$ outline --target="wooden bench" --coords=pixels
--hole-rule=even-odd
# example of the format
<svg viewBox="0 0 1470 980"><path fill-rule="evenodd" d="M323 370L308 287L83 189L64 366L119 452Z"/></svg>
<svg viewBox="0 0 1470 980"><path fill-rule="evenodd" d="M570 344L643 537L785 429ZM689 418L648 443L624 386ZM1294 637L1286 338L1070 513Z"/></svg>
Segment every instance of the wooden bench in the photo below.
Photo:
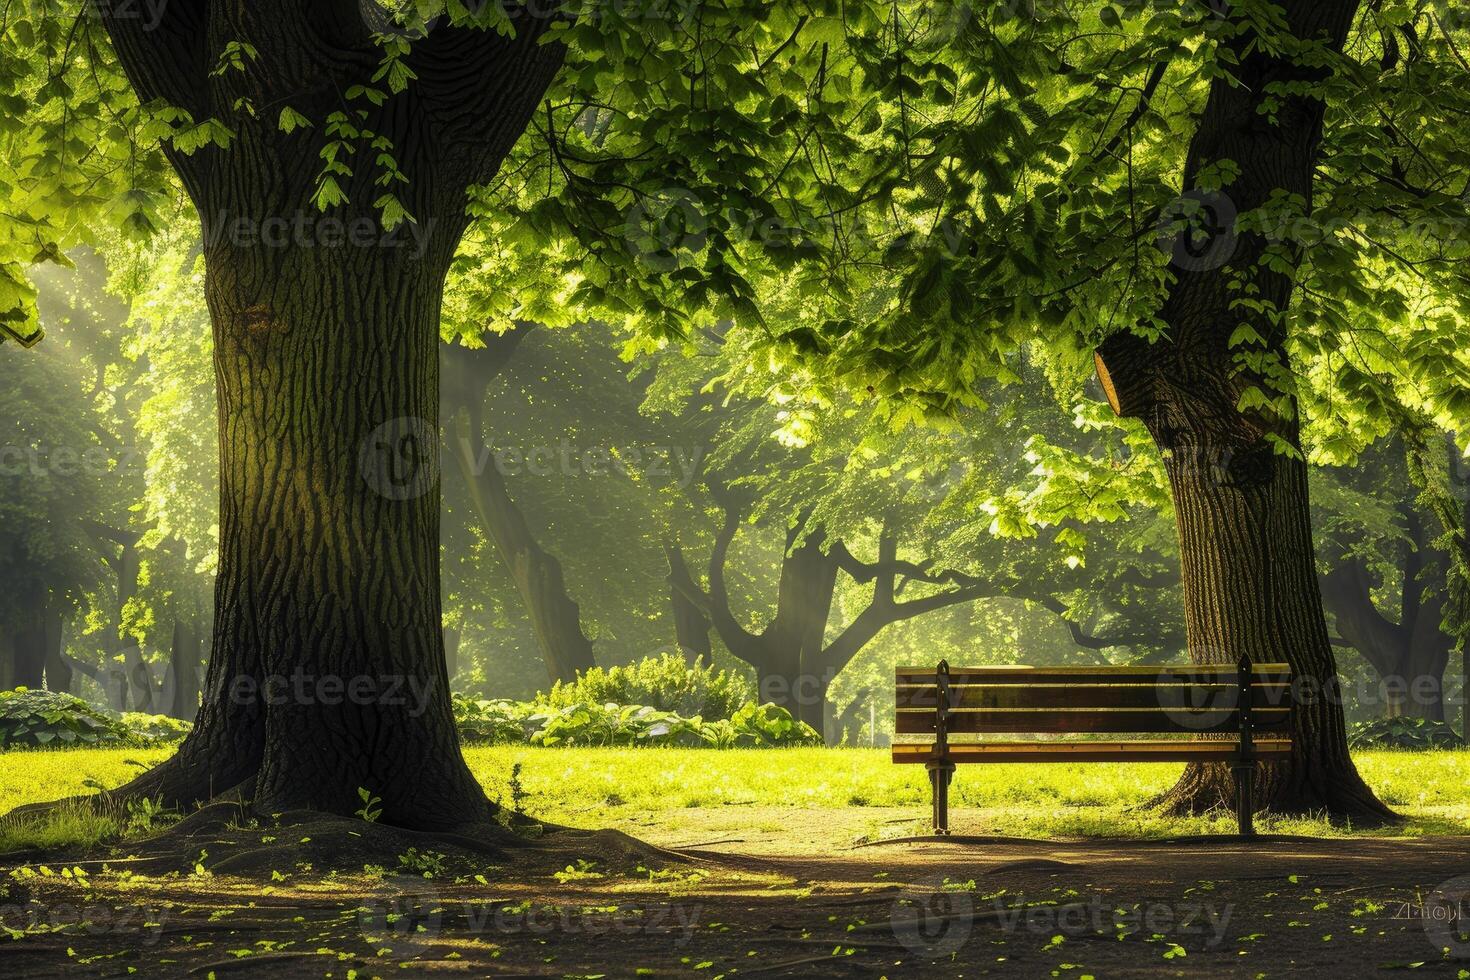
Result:
<svg viewBox="0 0 1470 980"><path fill-rule="evenodd" d="M1251 803L1255 763L1289 755L1292 704L1290 667L1286 664L1253 664L1244 659L1236 665L1093 667L951 667L943 660L934 668L898 668L896 682L896 736L930 736L923 740L892 744L893 763L926 765L931 777L934 832L948 834L948 787L958 763L1151 761L1228 762L1234 770L1239 833L1253 835ZM1003 741L950 741L953 735L1023 733L1055 735L1173 735L1170 739Z"/></svg>

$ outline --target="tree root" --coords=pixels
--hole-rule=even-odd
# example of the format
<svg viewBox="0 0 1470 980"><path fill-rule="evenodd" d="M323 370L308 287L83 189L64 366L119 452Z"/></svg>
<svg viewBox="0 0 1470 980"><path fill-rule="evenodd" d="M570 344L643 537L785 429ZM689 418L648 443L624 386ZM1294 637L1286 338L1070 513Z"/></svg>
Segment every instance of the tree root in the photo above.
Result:
<svg viewBox="0 0 1470 980"><path fill-rule="evenodd" d="M1354 771L1337 774L1335 778L1302 778L1279 767L1263 767L1256 787L1255 806L1257 811L1266 810L1276 814L1327 818L1332 821L1366 828L1392 826L1403 822L1404 818L1382 803ZM1234 778L1229 766L1221 763L1188 765L1177 784L1146 804L1169 815L1194 816L1221 809L1234 813L1236 805Z"/></svg>

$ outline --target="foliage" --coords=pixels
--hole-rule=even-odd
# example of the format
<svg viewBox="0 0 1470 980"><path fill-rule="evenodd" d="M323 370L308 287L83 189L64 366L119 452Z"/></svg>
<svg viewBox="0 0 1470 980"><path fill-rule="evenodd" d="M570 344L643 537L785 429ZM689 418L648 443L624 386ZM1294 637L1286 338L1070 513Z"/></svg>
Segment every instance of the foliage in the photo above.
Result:
<svg viewBox="0 0 1470 980"><path fill-rule="evenodd" d="M127 729L129 740L146 743L174 742L182 740L193 727L191 722L165 715L131 711L121 713L121 723Z"/></svg>
<svg viewBox="0 0 1470 980"><path fill-rule="evenodd" d="M1461 739L1456 731L1445 722L1422 718L1401 716L1390 718L1382 718L1361 722L1353 726L1349 734L1349 745L1354 748L1438 749L1461 746Z"/></svg>
<svg viewBox="0 0 1470 980"><path fill-rule="evenodd" d="M535 710L535 704L501 699L492 700L473 699L456 693L452 697L452 710L461 741L465 743L514 743L526 741L535 730L535 726L526 723Z"/></svg>
<svg viewBox="0 0 1470 980"><path fill-rule="evenodd" d="M165 716L134 712L118 713L99 708L71 695L47 691L19 688L0 692L0 747L76 745L153 745L181 740L192 727L191 723Z"/></svg>
<svg viewBox="0 0 1470 980"><path fill-rule="evenodd" d="M74 696L45 691L19 688L0 693L0 746L44 746L54 744L76 744L97 745L126 740L128 731L122 723Z"/></svg>
<svg viewBox="0 0 1470 980"><path fill-rule="evenodd" d="M659 656L646 658L632 665L608 668L594 667L570 683L559 682L537 700L548 707L559 709L578 704L598 704L647 705L656 710L713 719L731 719L739 708L754 699L754 692L748 680L741 674L718 669L712 665L690 665L682 657L666 652Z"/></svg>
<svg viewBox="0 0 1470 980"><path fill-rule="evenodd" d="M770 747L821 744L820 734L796 720L781 706L749 702L732 710L728 718L703 719L699 714L688 716L646 705L590 702L573 702L554 707L542 703L499 700L474 700L456 695L453 700L454 713L461 740L468 744L528 744L540 746L599 746Z"/></svg>

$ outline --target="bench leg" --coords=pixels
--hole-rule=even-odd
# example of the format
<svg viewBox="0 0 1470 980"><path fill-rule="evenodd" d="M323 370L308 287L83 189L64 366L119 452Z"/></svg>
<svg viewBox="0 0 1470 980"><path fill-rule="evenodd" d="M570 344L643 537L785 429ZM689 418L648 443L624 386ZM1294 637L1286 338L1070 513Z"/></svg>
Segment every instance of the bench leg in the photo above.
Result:
<svg viewBox="0 0 1470 980"><path fill-rule="evenodd" d="M955 770L955 764L947 761L930 761L926 766L930 774L933 800L933 829L937 835L949 835L948 818L948 789Z"/></svg>
<svg viewBox="0 0 1470 980"><path fill-rule="evenodd" d="M1245 762L1232 765L1236 792L1236 808L1239 832L1241 836L1254 836L1253 817L1253 787L1255 766L1253 762Z"/></svg>

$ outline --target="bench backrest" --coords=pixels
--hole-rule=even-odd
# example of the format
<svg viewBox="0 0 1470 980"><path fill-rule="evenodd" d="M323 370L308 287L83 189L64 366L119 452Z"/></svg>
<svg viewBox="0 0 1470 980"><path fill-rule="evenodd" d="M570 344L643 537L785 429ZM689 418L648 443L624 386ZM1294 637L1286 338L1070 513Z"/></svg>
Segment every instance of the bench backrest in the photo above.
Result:
<svg viewBox="0 0 1470 980"><path fill-rule="evenodd" d="M939 667L898 668L896 682L896 734L933 734L939 731L941 697L945 701L944 730L947 734L974 733L1166 733L1189 734L1279 730L1289 725L1292 705L1290 667L1286 664L1212 665L1101 667L965 667L949 669L942 661Z"/></svg>

